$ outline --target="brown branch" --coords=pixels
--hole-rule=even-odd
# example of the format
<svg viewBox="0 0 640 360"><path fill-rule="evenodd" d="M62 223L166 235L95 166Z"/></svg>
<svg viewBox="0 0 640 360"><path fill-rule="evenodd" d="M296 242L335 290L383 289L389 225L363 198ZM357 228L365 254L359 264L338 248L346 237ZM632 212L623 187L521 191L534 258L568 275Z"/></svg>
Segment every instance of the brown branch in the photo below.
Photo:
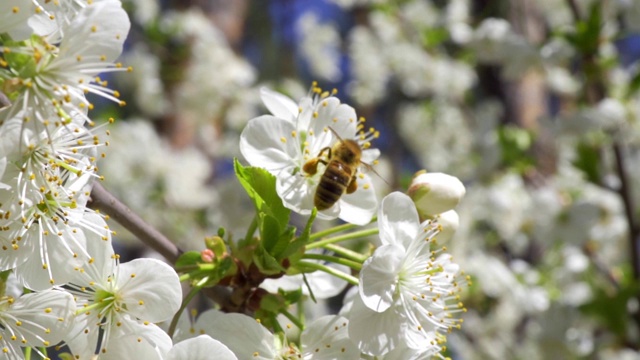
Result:
<svg viewBox="0 0 640 360"><path fill-rule="evenodd" d="M159 253L172 263L174 263L182 252L174 243L152 226L146 222L138 215L132 211L124 204L104 188L99 182L94 182L91 194L91 207L108 215L140 239L144 243Z"/></svg>
<svg viewBox="0 0 640 360"><path fill-rule="evenodd" d="M629 230L630 254L634 278L636 281L640 280L640 246L639 242L640 238L640 230L635 222L634 209L629 183L628 176L624 162L622 146L617 142L613 142L613 149L615 157L616 169L620 182L620 187L618 188L618 192L622 199L624 205L625 215L627 219Z"/></svg>

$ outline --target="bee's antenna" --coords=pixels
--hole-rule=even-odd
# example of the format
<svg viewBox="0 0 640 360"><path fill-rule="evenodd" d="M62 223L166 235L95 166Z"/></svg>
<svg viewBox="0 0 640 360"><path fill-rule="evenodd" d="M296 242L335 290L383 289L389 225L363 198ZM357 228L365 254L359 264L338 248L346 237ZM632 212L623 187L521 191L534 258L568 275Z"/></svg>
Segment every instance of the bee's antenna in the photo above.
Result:
<svg viewBox="0 0 640 360"><path fill-rule="evenodd" d="M368 163L364 162L361 161L361 163L367 170L372 172L375 174L382 180L391 188L393 186L383 177L374 169L373 165Z"/></svg>
<svg viewBox="0 0 640 360"><path fill-rule="evenodd" d="M341 141L339 142L344 142L343 138L330 126L328 126L328 129L332 131L331 132Z"/></svg>

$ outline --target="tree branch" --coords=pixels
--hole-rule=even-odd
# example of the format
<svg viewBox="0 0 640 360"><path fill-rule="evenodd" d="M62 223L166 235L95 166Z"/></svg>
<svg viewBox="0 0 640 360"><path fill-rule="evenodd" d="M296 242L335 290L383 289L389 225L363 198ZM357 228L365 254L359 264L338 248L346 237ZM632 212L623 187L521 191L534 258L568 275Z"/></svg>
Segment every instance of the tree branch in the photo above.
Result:
<svg viewBox="0 0 640 360"><path fill-rule="evenodd" d="M629 228L629 235L631 263L632 265L634 278L636 281L640 280L640 246L639 242L640 234L640 230L635 222L634 207L632 200L626 167L625 168L622 146L617 142L613 142L613 148L616 165L616 171L620 180L620 187L618 188L618 192L622 199Z"/></svg>
<svg viewBox="0 0 640 360"><path fill-rule="evenodd" d="M91 194L91 207L108 215L128 230L137 237L144 243L159 253L172 263L174 263L182 252L174 243L152 226L146 222L138 215L132 211L124 204L109 192L98 182L94 182Z"/></svg>

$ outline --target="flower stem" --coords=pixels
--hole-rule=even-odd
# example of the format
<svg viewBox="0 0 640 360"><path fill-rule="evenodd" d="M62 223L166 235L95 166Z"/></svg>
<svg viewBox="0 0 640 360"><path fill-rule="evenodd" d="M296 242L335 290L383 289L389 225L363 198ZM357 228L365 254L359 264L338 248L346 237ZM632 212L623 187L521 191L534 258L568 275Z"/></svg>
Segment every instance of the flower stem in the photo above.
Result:
<svg viewBox="0 0 640 360"><path fill-rule="evenodd" d="M311 243L306 246L306 250L320 247L324 247L326 245L348 240L361 238L372 235L378 234L379 230L377 227L372 229L367 229L346 234L330 238L328 238Z"/></svg>
<svg viewBox="0 0 640 360"><path fill-rule="evenodd" d="M358 225L351 224L347 223L348 224L344 224L336 226L332 228L326 229L310 235L309 240L313 241L332 234L349 230L356 228ZM373 223L377 221L377 217L373 217L370 223Z"/></svg>
<svg viewBox="0 0 640 360"><path fill-rule="evenodd" d="M309 259L322 260L328 262L334 263L347 266L355 270L360 270L363 264L350 260L334 256L327 255L321 254L304 254L302 259Z"/></svg>
<svg viewBox="0 0 640 360"><path fill-rule="evenodd" d="M355 277L324 265L318 263L305 261L300 261L296 264L306 269L310 269L319 270L327 273L331 275L335 276L348 282L353 285L359 285L359 280Z"/></svg>
<svg viewBox="0 0 640 360"><path fill-rule="evenodd" d="M304 324L299 320L301 319L296 318L294 315L283 309L282 308L281 313L286 317L295 325L301 330L304 330Z"/></svg>
<svg viewBox="0 0 640 360"><path fill-rule="evenodd" d="M168 330L168 334L171 338L175 331L179 319L184 310L195 296L207 282L209 279L209 277L204 277L191 289L187 295L183 300L180 308L173 317Z"/></svg>
<svg viewBox="0 0 640 360"><path fill-rule="evenodd" d="M361 264L368 258L368 255L362 254L341 246L333 244L326 244L323 248L331 251L345 258L350 260L355 261Z"/></svg>
<svg viewBox="0 0 640 360"><path fill-rule="evenodd" d="M208 263L204 263L206 264L193 264L189 265L181 266L175 268L176 272L181 273L186 273L194 271L211 271L216 268L216 264Z"/></svg>

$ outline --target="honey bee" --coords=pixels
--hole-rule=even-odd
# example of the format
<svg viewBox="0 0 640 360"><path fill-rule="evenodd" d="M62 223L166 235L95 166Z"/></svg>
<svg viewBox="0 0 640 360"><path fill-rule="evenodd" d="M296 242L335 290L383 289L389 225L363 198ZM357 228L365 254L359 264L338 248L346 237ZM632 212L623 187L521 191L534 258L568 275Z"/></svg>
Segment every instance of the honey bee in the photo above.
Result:
<svg viewBox="0 0 640 360"><path fill-rule="evenodd" d="M304 164L303 169L307 174L312 175L316 174L319 162L326 166L324 172L321 177L314 195L314 205L320 211L331 208L341 197L344 193L351 194L357 190L357 184L356 180L357 170L361 164L362 148L355 140L349 139L343 139L331 128L329 128L339 140L337 143L330 147L326 147L321 150L316 157L308 161Z"/></svg>

